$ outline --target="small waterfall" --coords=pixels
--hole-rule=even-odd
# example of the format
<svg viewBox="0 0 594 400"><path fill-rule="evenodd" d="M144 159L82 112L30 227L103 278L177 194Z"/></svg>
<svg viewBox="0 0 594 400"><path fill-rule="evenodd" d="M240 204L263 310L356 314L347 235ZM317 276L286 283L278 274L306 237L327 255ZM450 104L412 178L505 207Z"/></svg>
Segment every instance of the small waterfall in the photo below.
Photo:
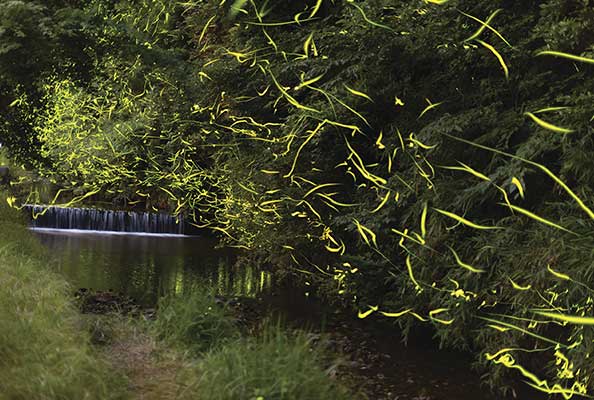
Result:
<svg viewBox="0 0 594 400"><path fill-rule="evenodd" d="M184 222L181 216L177 218L167 214L157 213L121 211L117 211L87 208L69 208L40 205L25 205L23 209L31 221L31 226L35 228L45 228L101 231L151 233L166 234L184 234Z"/></svg>

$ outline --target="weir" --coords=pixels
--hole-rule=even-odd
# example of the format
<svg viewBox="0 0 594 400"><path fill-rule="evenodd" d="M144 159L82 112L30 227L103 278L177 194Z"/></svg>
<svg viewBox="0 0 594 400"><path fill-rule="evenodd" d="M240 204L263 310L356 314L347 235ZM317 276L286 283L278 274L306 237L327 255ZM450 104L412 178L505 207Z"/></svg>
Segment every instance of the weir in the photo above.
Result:
<svg viewBox="0 0 594 400"><path fill-rule="evenodd" d="M30 225L34 228L42 228L99 231L168 234L185 234L185 224L182 216L176 217L167 214L159 213L120 211L86 208L71 208L40 205L24 205L23 210L30 219Z"/></svg>

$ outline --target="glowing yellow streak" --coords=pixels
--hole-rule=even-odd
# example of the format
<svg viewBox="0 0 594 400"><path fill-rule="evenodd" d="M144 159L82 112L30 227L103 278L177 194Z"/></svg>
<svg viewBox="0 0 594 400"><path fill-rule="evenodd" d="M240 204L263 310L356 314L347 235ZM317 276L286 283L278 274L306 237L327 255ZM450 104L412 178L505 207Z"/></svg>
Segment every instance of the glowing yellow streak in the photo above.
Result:
<svg viewBox="0 0 594 400"><path fill-rule="evenodd" d="M213 79L208 75L204 72L203 71L199 71L198 74L202 82L202 77L207 78L207 79L212 81Z"/></svg>
<svg viewBox="0 0 594 400"><path fill-rule="evenodd" d="M401 236L403 241L404 237L405 238L410 240L421 245L425 244L424 243L423 241L415 238L407 234L408 232L408 228L405 228L403 232L393 228L391 228L391 231Z"/></svg>
<svg viewBox="0 0 594 400"><path fill-rule="evenodd" d="M522 291L526 291L530 289L531 287L530 283L526 286L520 286L509 277L508 278L508 279L511 283L514 289Z"/></svg>
<svg viewBox="0 0 594 400"><path fill-rule="evenodd" d="M345 84L342 85L352 94L356 96L362 97L372 102L374 101L371 98L371 97L364 93L353 89L349 87Z"/></svg>
<svg viewBox="0 0 594 400"><path fill-rule="evenodd" d="M307 86L311 89L319 92L323 94L327 99L333 99L337 102L355 115L359 118L364 121L366 125L371 126L365 117L364 117L358 112L335 96L321 89L309 86ZM328 100L333 110L334 112L334 106L331 100ZM360 129L357 128L357 131L360 132Z"/></svg>
<svg viewBox="0 0 594 400"><path fill-rule="evenodd" d="M256 195L258 194L257 192L252 189L249 188L245 186L239 182L237 182L238 185L245 190Z"/></svg>
<svg viewBox="0 0 594 400"><path fill-rule="evenodd" d="M315 15L319 10L322 4L323 0L317 0L317 1L312 11L309 16L309 18L313 18Z"/></svg>
<svg viewBox="0 0 594 400"><path fill-rule="evenodd" d="M504 229L504 228L496 226L485 226L477 224L474 223L468 220L453 213L435 208L432 209L455 220L463 224L472 228L481 230L485 230Z"/></svg>
<svg viewBox="0 0 594 400"><path fill-rule="evenodd" d="M311 210L313 214L317 216L318 220L320 220L321 222L322 218L321 215L317 212L309 202L305 200L301 200L297 205L299 205L303 203Z"/></svg>
<svg viewBox="0 0 594 400"><path fill-rule="evenodd" d="M477 318L502 326L510 328L516 330L525 334L555 345L562 347L568 347L561 343L540 335L536 334L532 332L509 323L489 318L480 316L477 317Z"/></svg>
<svg viewBox="0 0 594 400"><path fill-rule="evenodd" d="M341 186L343 184L337 183L327 183L325 184L321 184L316 186L308 191L303 197L304 198L308 197L308 196L317 190L318 190L325 187L337 186Z"/></svg>
<svg viewBox="0 0 594 400"><path fill-rule="evenodd" d="M443 104L443 102L433 103L428 99L426 99L429 105L423 110L417 118L418 119L419 119L427 112L432 109L437 107L442 104Z"/></svg>
<svg viewBox="0 0 594 400"><path fill-rule="evenodd" d="M293 90L298 90L302 88L310 85L320 80L325 74L322 74L318 76L313 78L306 81L302 81L299 85L294 87ZM303 80L303 75L302 78Z"/></svg>
<svg viewBox="0 0 594 400"><path fill-rule="evenodd" d="M294 171L301 151L314 136L324 124L324 122L320 122L314 130L310 131L311 132L310 134L304 141L300 146L297 151L290 170L287 174L282 177L287 178L291 176Z"/></svg>
<svg viewBox="0 0 594 400"><path fill-rule="evenodd" d="M198 45L200 45L208 28L210 24L216 17L216 15L213 15L207 22L201 31L198 41Z"/></svg>
<svg viewBox="0 0 594 400"><path fill-rule="evenodd" d="M500 53L491 45L481 40L477 39L475 40L493 53L496 57L500 64L504 72L506 79L509 79L509 69Z"/></svg>
<svg viewBox="0 0 594 400"><path fill-rule="evenodd" d="M226 235L233 240L237 242L239 242L240 241L227 232L227 229L229 228L224 228L213 226L209 228L211 229L222 232Z"/></svg>
<svg viewBox="0 0 594 400"><path fill-rule="evenodd" d="M569 275L564 274L553 270L550 266L551 265L547 265L547 270L555 276L561 279L566 280L572 280Z"/></svg>
<svg viewBox="0 0 594 400"><path fill-rule="evenodd" d="M520 195L523 200L524 198L524 190L522 185L518 178L514 177L513 177L511 181L512 184L517 188ZM507 202L508 204L510 203L508 202Z"/></svg>
<svg viewBox="0 0 594 400"><path fill-rule="evenodd" d="M562 52L554 51L542 51L538 53L537 52L536 56L547 55L569 59L575 61L594 64L594 59L578 56Z"/></svg>
<svg viewBox="0 0 594 400"><path fill-rule="evenodd" d="M68 207L81 201L85 199L94 195L100 191L100 189L96 189L86 193L84 195L77 197L74 198L63 206Z"/></svg>
<svg viewBox="0 0 594 400"><path fill-rule="evenodd" d="M449 320L445 320L437 318L434 317L434 315L444 312L449 311L449 309L447 308L439 308L441 309L436 309L429 312L429 315L430 319L434 321L445 325L449 325L453 323L454 319Z"/></svg>
<svg viewBox="0 0 594 400"><path fill-rule="evenodd" d="M367 311L363 312L359 311L358 314L358 318L362 319L367 317L368 316L372 313L378 310L378 306L369 306L369 308Z"/></svg>
<svg viewBox="0 0 594 400"><path fill-rule="evenodd" d="M542 170L548 175L564 189L578 204L590 217L592 219L594 219L594 212L588 208L578 196L559 178L545 166L534 162L529 162L537 166Z"/></svg>
<svg viewBox="0 0 594 400"><path fill-rule="evenodd" d="M244 62L248 61L249 53L244 53L232 51L227 50L227 54L235 57L237 61L241 64L246 63Z"/></svg>
<svg viewBox="0 0 594 400"><path fill-rule="evenodd" d="M308 58L309 56L309 48L311 44L313 37L313 31L307 38L304 43L303 48L305 57Z"/></svg>
<svg viewBox="0 0 594 400"><path fill-rule="evenodd" d="M413 310L411 309L407 309L400 312L386 312L380 311L380 315L381 314L387 317L397 318L403 316Z"/></svg>
<svg viewBox="0 0 594 400"><path fill-rule="evenodd" d="M398 128L397 129L397 133L401 146L402 150L405 150L405 146L404 143L403 138Z"/></svg>
<svg viewBox="0 0 594 400"><path fill-rule="evenodd" d="M8 204L11 208L19 208L15 206L16 198L13 196L8 196L6 199L6 200Z"/></svg>
<svg viewBox="0 0 594 400"><path fill-rule="evenodd" d="M383 131L380 130L379 136L378 137L375 143L375 144L380 150L385 149L385 145L382 142L383 135Z"/></svg>
<svg viewBox="0 0 594 400"><path fill-rule="evenodd" d="M497 330L501 332L505 332L511 329L509 328L505 328L497 325L491 324L487 324L487 326Z"/></svg>
<svg viewBox="0 0 594 400"><path fill-rule="evenodd" d="M423 0L427 3L435 4L438 5L442 5L448 2L450 0Z"/></svg>
<svg viewBox="0 0 594 400"><path fill-rule="evenodd" d="M349 142L345 136L345 141L349 150L351 151L351 155L354 156L359 163L353 162L353 164L365 178L372 182L376 184L383 185L387 184L387 181L385 179L372 174L366 170L363 161L357 153L351 146Z"/></svg>
<svg viewBox="0 0 594 400"><path fill-rule="evenodd" d="M559 133L563 133L565 134L574 132L573 130L557 126L547 122L539 118L532 113L528 112L527 112L523 114L529 117L540 126L544 128L545 129L553 131Z"/></svg>
<svg viewBox="0 0 594 400"><path fill-rule="evenodd" d="M277 88L281 93L289 102L292 105L300 109L317 113L320 113L320 111L306 106L302 105L289 94L288 93L278 82L275 77L269 69L268 72L270 75L274 83Z"/></svg>
<svg viewBox="0 0 594 400"><path fill-rule="evenodd" d="M317 19L317 18L313 17L315 18L308 18L300 20L298 18L293 20L294 21L271 22L263 23L265 22L260 22L246 21L245 23L250 25L261 26L280 26L296 24L300 25L302 22L306 22ZM303 12L298 14L294 17L297 17L302 14L303 14Z"/></svg>
<svg viewBox="0 0 594 400"><path fill-rule="evenodd" d="M265 206L266 205L279 203L285 201L282 199L276 199L272 200L269 200L262 202L258 205L263 206Z"/></svg>
<svg viewBox="0 0 594 400"><path fill-rule="evenodd" d="M301 15L305 14L305 11L301 11L303 12L300 12L294 15L294 17L293 17L295 22L299 25L300 25L300 19L299 19Z"/></svg>
<svg viewBox="0 0 594 400"><path fill-rule="evenodd" d="M269 35L266 31L267 30L263 29L262 30L264 34L268 40L268 43L272 45L276 54L278 51L278 49L276 44L272 38Z"/></svg>
<svg viewBox="0 0 594 400"><path fill-rule="evenodd" d="M527 210L512 204L506 204L514 210L531 218L539 222L544 224L558 229L575 235L579 235L578 234L559 225L555 223L537 215ZM497 204L504 205L503 203L499 203Z"/></svg>
<svg viewBox="0 0 594 400"><path fill-rule="evenodd" d="M340 253L340 255L343 255L345 251L346 246L345 246L343 241L341 240L340 239L340 244L338 247L334 248L330 247L330 245L326 245L325 247L329 252L336 253Z"/></svg>
<svg viewBox="0 0 594 400"><path fill-rule="evenodd" d="M259 97L261 97L265 95L268 91L270 87L270 85L268 85L262 92L256 91Z"/></svg>
<svg viewBox="0 0 594 400"><path fill-rule="evenodd" d="M353 137L355 133L362 133L361 129L357 126L355 125L351 125L338 122L329 120L325 120L323 121L331 125L340 127L353 130L352 131L352 132Z"/></svg>
<svg viewBox="0 0 594 400"><path fill-rule="evenodd" d="M412 233L417 239L420 243L421 245L425 245L426 242L423 237L418 234L419 233L413 232Z"/></svg>
<svg viewBox="0 0 594 400"><path fill-rule="evenodd" d="M426 322L430 320L426 318L424 318L418 314L414 312L410 312L410 314L417 318L419 320L423 322Z"/></svg>
<svg viewBox="0 0 594 400"><path fill-rule="evenodd" d="M592 398L592 396L587 396L587 386L578 382L574 382L571 389L565 388L556 382L551 389L547 383L548 382L544 381L544 386L546 387L541 387L536 384L529 382L524 382L528 385L542 392L549 394L561 394L565 400L570 400L576 393L578 396ZM574 388L578 388L577 392Z"/></svg>
<svg viewBox="0 0 594 400"><path fill-rule="evenodd" d="M362 8L358 6L358 5L354 3L354 0L347 0L348 4L352 5L354 7L359 11L366 22L373 26L374 26L392 31L393 31L393 29L385 25L380 24L372 21L368 18Z"/></svg>
<svg viewBox="0 0 594 400"><path fill-rule="evenodd" d="M545 393L552 394L557 393L562 394L563 397L568 400L572 398L574 394L587 397L587 390L586 386L575 381L571 389L564 388L559 384L557 383L551 388L546 380L541 380L535 375L516 363L514 358L509 354L500 355L496 361L495 358L503 351L499 351L496 355L490 355L489 353L485 353L486 359L492 361L496 364L501 364L508 368L519 370L521 374L533 382L525 382L530 386ZM516 349L503 349L507 352ZM577 392L573 389L578 388Z"/></svg>
<svg viewBox="0 0 594 400"><path fill-rule="evenodd" d="M480 23L481 27L470 37L464 40L464 42L472 40L479 36L485 28L489 29L493 32L504 42L510 47L513 47L500 33L489 25L490 21L503 9L497 9L488 17L487 21L483 22L483 21L469 14L459 11L459 12L467 17L472 19Z"/></svg>
<svg viewBox="0 0 594 400"><path fill-rule="evenodd" d="M237 0L230 6L229 17L230 19L234 19L239 12L243 13L248 14L248 13L244 8L247 3L247 0Z"/></svg>
<svg viewBox="0 0 594 400"><path fill-rule="evenodd" d="M415 289L418 291L422 291L422 289L420 285L417 281L414 276L410 259L410 255L407 255L406 262L407 269L409 276L411 280L415 285Z"/></svg>
<svg viewBox="0 0 594 400"><path fill-rule="evenodd" d="M457 264L471 272L476 273L484 273L485 271L486 270L476 268L468 264L463 262L459 257L455 250L451 247L447 246L453 254Z"/></svg>
<svg viewBox="0 0 594 400"><path fill-rule="evenodd" d="M589 208L585 204L565 183L546 167L543 165L509 153L486 146L482 145L445 133L443 134L455 140L457 140L479 148L499 154L504 155L511 158L520 160L529 164L537 167L550 177L566 191L578 204L588 215L592 219L594 219L594 212Z"/></svg>
<svg viewBox="0 0 594 400"><path fill-rule="evenodd" d="M559 111L569 109L571 109L571 107L564 106L561 106L557 107L548 107L543 109L539 109L539 110L533 112L534 114L550 112L555 111Z"/></svg>
<svg viewBox="0 0 594 400"><path fill-rule="evenodd" d="M380 210L387 202L390 196L391 192L389 189L385 196L381 202L375 209L371 211L371 215L372 214Z"/></svg>
<svg viewBox="0 0 594 400"><path fill-rule="evenodd" d="M541 311L534 311L534 313L540 315L562 321L572 324L585 325L594 325L594 317L585 317L556 313Z"/></svg>
<svg viewBox="0 0 594 400"><path fill-rule="evenodd" d="M368 228L360 224L358 220L357 219L353 219L359 233L366 243L367 245L371 247L370 242L366 234L366 233L370 235L371 237L371 241L375 247L376 249L378 246L376 241L376 237L375 233Z"/></svg>
<svg viewBox="0 0 594 400"><path fill-rule="evenodd" d="M429 146L431 145L426 145L414 138L414 134L412 132L409 136L409 140L413 143L422 148L426 150L432 149L436 147L437 147L437 145Z"/></svg>
<svg viewBox="0 0 594 400"><path fill-rule="evenodd" d="M459 161L457 162L462 165L462 167L452 166L438 166L443 169L464 171L470 173L475 176L483 180L487 181L491 181L491 179L478 171L477 171L465 164Z"/></svg>

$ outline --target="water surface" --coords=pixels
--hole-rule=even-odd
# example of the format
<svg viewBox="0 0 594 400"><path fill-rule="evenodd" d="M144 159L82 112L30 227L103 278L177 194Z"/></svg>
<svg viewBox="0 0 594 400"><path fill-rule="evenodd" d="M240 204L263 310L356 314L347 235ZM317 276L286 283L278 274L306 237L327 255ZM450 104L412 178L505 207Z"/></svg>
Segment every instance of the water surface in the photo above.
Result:
<svg viewBox="0 0 594 400"><path fill-rule="evenodd" d="M253 297L271 286L271 278L269 273L256 270L249 266L235 269L231 267L236 256L234 252L228 249L217 249L215 240L211 238L194 236L108 233L47 229L33 229L41 242L49 247L57 262L57 268L75 288L90 288L103 291L110 290L123 293L130 296L143 305L150 306L154 305L159 297L171 293L178 293L200 280L217 286L219 293L238 296Z"/></svg>
<svg viewBox="0 0 594 400"><path fill-rule="evenodd" d="M55 256L58 269L75 288L91 288L95 290L111 290L125 293L144 305L153 306L161 295L181 292L197 281L204 281L217 287L217 291L222 294L263 299L273 309L279 311L290 321L302 326L308 325L318 329L323 328L325 320L332 318L333 309L306 297L302 290L292 287L274 287L271 274L248 265L237 268L232 267L237 254L229 249L216 249L216 239L192 236L102 233L83 231L42 229L33 231ZM378 395L373 399L446 400L503 400L480 387L478 374L470 370L471 356L463 354L438 350L438 346L429 338L413 340L412 344L406 347L400 343L400 334L393 328L381 330L371 341L365 338L358 344L356 336L351 354L360 365L359 375L368 378L371 384L391 392L387 397ZM367 366L367 356L358 354L359 346L371 345L385 361ZM346 321L348 317L342 317L346 322L346 332L355 328L367 332L366 320ZM519 400L539 400L544 398L543 394L518 395Z"/></svg>

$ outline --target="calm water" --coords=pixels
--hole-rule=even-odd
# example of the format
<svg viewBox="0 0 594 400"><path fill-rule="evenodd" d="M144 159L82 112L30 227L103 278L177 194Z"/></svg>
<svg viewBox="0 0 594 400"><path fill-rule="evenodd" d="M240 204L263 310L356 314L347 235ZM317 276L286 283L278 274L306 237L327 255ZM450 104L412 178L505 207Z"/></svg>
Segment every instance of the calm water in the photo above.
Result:
<svg viewBox="0 0 594 400"><path fill-rule="evenodd" d="M216 241L210 238L191 236L170 236L114 234L61 230L34 230L42 243L49 247L57 262L58 268L75 288L91 288L95 290L111 290L127 294L143 305L149 306L154 305L159 297L174 292L178 293L199 280L216 285L220 294L253 297L271 287L271 275L266 272L258 272L249 266L235 270L229 267L235 258L234 252L227 249L215 249Z"/></svg>
<svg viewBox="0 0 594 400"><path fill-rule="evenodd" d="M215 249L216 241L206 237L105 234L64 231L34 231L40 240L49 247L57 262L58 268L75 288L83 287L98 290L112 290L125 293L144 305L154 305L159 297L165 294L180 292L200 279L216 286L221 294L249 297L263 297L275 310L281 310L288 319L298 323L319 326L332 311L313 301L306 301L303 293L293 289L273 290L271 274L248 266L237 269L230 268L236 256L233 251L226 249ZM479 386L479 376L468 367L471 361L468 355L437 350L437 345L427 338L414 340L407 348L400 343L400 335L391 329L382 329L368 345L376 349L386 358L382 365L362 369L359 373L388 388L391 393L389 397L373 397L405 400L504 400L490 394ZM366 319L349 321L350 327L366 330ZM531 395L518 394L518 399L542 400L542 395L532 393ZM364 356L359 362L365 364ZM357 348L353 352L357 358Z"/></svg>

